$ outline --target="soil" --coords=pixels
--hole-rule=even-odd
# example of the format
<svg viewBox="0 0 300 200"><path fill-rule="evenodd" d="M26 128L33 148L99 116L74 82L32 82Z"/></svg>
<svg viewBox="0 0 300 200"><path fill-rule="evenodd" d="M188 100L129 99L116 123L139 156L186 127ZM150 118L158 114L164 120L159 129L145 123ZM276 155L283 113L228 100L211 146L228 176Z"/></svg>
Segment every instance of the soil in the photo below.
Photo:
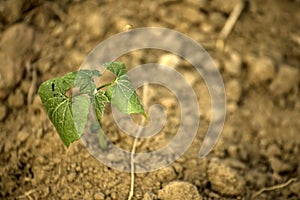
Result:
<svg viewBox="0 0 300 200"><path fill-rule="evenodd" d="M100 42L113 35L121 32L130 24L133 28L152 26L171 28L185 34L201 44L208 51L220 70L225 84L227 96L227 115L221 138L211 153L203 159L198 159L198 153L209 123L210 109L210 98L203 80L196 76L192 68L182 63L177 64L176 69L184 75L197 92L202 113L198 134L193 143L185 153L170 166L153 172L136 174L134 199L300 199L300 97L299 93L300 61L300 4L298 0L249 1L232 31L226 40L224 51L220 51L215 45L216 39L238 0L223 1L219 0L185 0L131 1L103 0L81 1L60 0L52 1L30 0L11 0L0 2L0 129L0 199L127 199L130 187L130 174L109 168L94 158L79 140L66 149L49 119L37 94L37 88L43 81L78 69L85 56ZM164 89L150 87L149 104L160 103L166 107L169 119L161 133L151 139L147 139L139 144L136 151L151 151L161 148L174 136L180 117L176 99ZM121 58L129 68L145 63L158 62L167 52L145 50L133 52ZM115 125L108 110L103 123L109 138L120 147L130 150L134 139L122 133Z"/></svg>

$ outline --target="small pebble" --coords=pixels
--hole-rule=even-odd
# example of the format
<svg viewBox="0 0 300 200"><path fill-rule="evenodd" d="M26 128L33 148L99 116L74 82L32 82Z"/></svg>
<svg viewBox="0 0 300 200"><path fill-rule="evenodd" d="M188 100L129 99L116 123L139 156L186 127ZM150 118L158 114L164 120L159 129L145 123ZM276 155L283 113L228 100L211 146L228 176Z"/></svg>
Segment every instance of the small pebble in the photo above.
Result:
<svg viewBox="0 0 300 200"><path fill-rule="evenodd" d="M284 65L279 68L279 71L275 78L271 84L269 89L273 94L274 96L278 96L289 92L293 87L297 87L298 83L299 83L300 77L299 70L288 65Z"/></svg>
<svg viewBox="0 0 300 200"><path fill-rule="evenodd" d="M75 167L75 171L78 172L80 172L82 170L81 165L80 167L79 165Z"/></svg>
<svg viewBox="0 0 300 200"><path fill-rule="evenodd" d="M242 64L242 60L240 55L237 52L231 51L229 57L229 59L224 61L224 65L225 71L226 72L230 75L235 77L239 77L241 73Z"/></svg>
<svg viewBox="0 0 300 200"><path fill-rule="evenodd" d="M231 101L238 102L240 99L242 91L241 85L237 79L233 79L231 80L225 84L226 86L226 96L228 101Z"/></svg>
<svg viewBox="0 0 300 200"><path fill-rule="evenodd" d="M76 177L76 173L74 172L72 172L68 174L67 177L67 181L69 182L73 182L74 181Z"/></svg>
<svg viewBox="0 0 300 200"><path fill-rule="evenodd" d="M169 199L176 200L183 200L181 199L190 200L202 200L202 198L199 193L196 186L188 182L178 181L173 181L175 182L171 182L168 184L162 189L158 191L158 198L162 200L171 200Z"/></svg>
<svg viewBox="0 0 300 200"><path fill-rule="evenodd" d="M228 102L226 106L227 112L229 113L233 113L237 111L238 107L237 103L235 102Z"/></svg>
<svg viewBox="0 0 300 200"><path fill-rule="evenodd" d="M93 195L91 194L92 193L86 190L85 191L83 197L83 199L92 199L93 197Z"/></svg>
<svg viewBox="0 0 300 200"><path fill-rule="evenodd" d="M202 32L207 33L205 34L212 33L215 29L215 28L211 23L207 22L204 22L200 25L202 26L200 27Z"/></svg>
<svg viewBox="0 0 300 200"><path fill-rule="evenodd" d="M7 115L7 109L5 105L0 104L0 121L4 120Z"/></svg>
<svg viewBox="0 0 300 200"><path fill-rule="evenodd" d="M101 192L98 192L94 194L94 199L97 200L104 200L105 199L105 195Z"/></svg>
<svg viewBox="0 0 300 200"><path fill-rule="evenodd" d="M72 34L72 36L67 37L65 41L64 42L64 46L67 48L65 49L70 49L74 46L75 42L75 38Z"/></svg>
<svg viewBox="0 0 300 200"><path fill-rule="evenodd" d="M177 56L173 54L166 54L162 55L159 59L158 63L161 65L167 66L170 67L177 67L180 63L180 58Z"/></svg>
<svg viewBox="0 0 300 200"><path fill-rule="evenodd" d="M87 182L84 182L84 187L85 189L89 189L93 187L93 186L89 181L85 181Z"/></svg>

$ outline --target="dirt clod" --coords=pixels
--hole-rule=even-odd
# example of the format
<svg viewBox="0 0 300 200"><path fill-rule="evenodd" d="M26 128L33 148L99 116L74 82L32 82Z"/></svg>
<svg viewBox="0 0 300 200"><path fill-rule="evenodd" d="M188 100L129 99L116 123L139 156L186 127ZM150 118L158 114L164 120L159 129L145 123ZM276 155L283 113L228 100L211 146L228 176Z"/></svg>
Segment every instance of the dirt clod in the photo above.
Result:
<svg viewBox="0 0 300 200"><path fill-rule="evenodd" d="M33 41L34 43L34 29L25 24L20 23L22 24L17 24L10 27L4 32L1 39L0 44L1 50L6 53L5 54L13 59L15 59L19 60L25 58L26 55L32 50L34 46Z"/></svg>
<svg viewBox="0 0 300 200"><path fill-rule="evenodd" d="M172 54L174 39L162 34L161 39L169 42L169 50L147 49L140 49L121 55L116 61L124 62L129 70L142 64L165 62L177 67L172 68L183 75L189 84L193 87L199 103L201 120L196 137L180 158L167 167L151 172L136 174L133 200L166 199L248 199L263 188L270 188L286 181L300 177L299 151L300 147L299 132L300 107L299 92L300 41L299 32L300 23L299 0L248 1L237 22L225 41L223 51L216 47L216 42L222 29L240 0L166 0L146 1L96 0L83 1L57 0L46 1L36 0L0 0L0 199L99 199L112 200L127 199L131 182L130 174L110 167L94 158L80 140L74 143L68 148L64 147L42 104L37 92L38 86L44 81L79 69L82 62L93 48L112 36L129 29L152 26L166 28L179 32L189 37L203 47L203 54L208 53L215 62L227 91L227 110L224 128L217 144L206 158L198 159L199 150L209 127L214 132L216 127L211 124L214 106L206 82L207 78L197 72L185 56ZM140 138L136 150L145 153L160 150L171 142L177 133L181 120L192 121L193 115L182 115L181 106L190 107L188 102L180 105L172 88L149 84L147 99L147 111L152 105L161 104L167 116L165 123L160 132L148 138ZM120 130L115 121L110 109L106 109L103 119L103 128L112 144L127 151L131 151L134 138ZM275 199L294 200L300 198L300 185L298 179L287 186L261 193L256 199ZM111 153L105 158L116 164L123 162L125 154ZM121 43L114 46L114 54L125 47ZM161 159L154 156L150 160L154 167ZM191 49L188 54L198 59L198 54ZM130 161L121 166L125 169L130 169ZM170 86L178 84L178 80L170 80ZM143 164L136 163L136 170L140 169ZM138 91L138 96L142 94L143 86ZM110 52L105 52L103 56L111 56ZM210 85L217 93L219 88ZM149 35L145 34L143 39L147 40ZM103 83L111 80L102 78ZM185 43L179 49L185 50ZM99 67L97 63L91 67ZM134 46L135 42L128 41ZM187 130L185 135L191 134Z"/></svg>
<svg viewBox="0 0 300 200"><path fill-rule="evenodd" d="M18 90L14 93L10 94L8 100L8 104L9 106L14 108L18 108L24 105L24 100L25 102L24 96L20 90Z"/></svg>
<svg viewBox="0 0 300 200"><path fill-rule="evenodd" d="M159 199L164 200L183 200L181 199L190 200L201 200L202 198L199 193L196 187L197 186L192 185L191 183L179 181L173 181L175 182L171 182L158 192L158 195Z"/></svg>
<svg viewBox="0 0 300 200"><path fill-rule="evenodd" d="M270 57L264 56L257 58L258 57L251 54L250 54L246 56L246 60L248 65L248 79L249 83L254 85L258 85L274 78L275 74L275 66L274 62Z"/></svg>
<svg viewBox="0 0 300 200"><path fill-rule="evenodd" d="M15 88L16 85L20 82L23 75L24 69L20 63L21 62L17 62L6 54L0 52L0 66L1 64L0 71L0 99L5 99L11 91L11 90Z"/></svg>
<svg viewBox="0 0 300 200"><path fill-rule="evenodd" d="M284 94L290 91L293 87L297 87L298 84L300 79L299 69L286 65L284 65L279 68L279 71L274 80L271 84L270 87L270 91L276 96Z"/></svg>
<svg viewBox="0 0 300 200"><path fill-rule="evenodd" d="M235 170L224 164L221 160L213 159L209 163L207 172L209 181L213 190L221 194L231 196L238 196L243 194L245 190L245 181L242 176L239 175Z"/></svg>

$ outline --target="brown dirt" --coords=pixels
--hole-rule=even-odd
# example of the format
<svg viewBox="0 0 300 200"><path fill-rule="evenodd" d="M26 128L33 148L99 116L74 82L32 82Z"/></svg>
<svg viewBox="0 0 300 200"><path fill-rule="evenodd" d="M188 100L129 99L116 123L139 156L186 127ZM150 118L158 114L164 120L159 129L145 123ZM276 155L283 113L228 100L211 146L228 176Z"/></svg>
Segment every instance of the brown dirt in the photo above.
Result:
<svg viewBox="0 0 300 200"><path fill-rule="evenodd" d="M251 199L259 189L284 183L293 178L300 178L300 100L299 96L300 44L300 3L296 0L250 1L226 42L225 53L220 53L215 47L214 42L234 6L239 1L205 0L194 1L190 0L175 1L171 0L147 1L137 1L95 0L87 2L83 1L32 1L0 1L0 102L0 199L127 199L130 186L130 174L114 170L104 165L92 157L80 141L76 142L68 149L64 147L40 102L36 92L38 86L41 82L77 69L89 51L106 38L122 31L126 24L130 24L134 27L156 26L169 28L182 32L202 44L217 63L222 74L227 91L227 116L222 136L214 150L204 159L199 159L197 155L209 122L209 97L204 83L199 77L195 77L192 69L186 66L178 66L177 69L191 82L198 93L200 107L203 111L202 122L196 139L185 154L170 166L160 170L136 175L134 199L183 199L186 191L186 199ZM160 98L164 91L151 88L150 103L159 102L166 106L170 118L161 134L146 140L138 147L137 151L151 151L164 145L171 138L179 119L173 96ZM288 185L259 194L255 199L300 199L300 179ZM133 139L123 134L115 127L109 113L103 123L110 137L119 147L131 149ZM154 52L143 51L132 53L123 59L128 67L143 63L157 62L162 55L160 51Z"/></svg>

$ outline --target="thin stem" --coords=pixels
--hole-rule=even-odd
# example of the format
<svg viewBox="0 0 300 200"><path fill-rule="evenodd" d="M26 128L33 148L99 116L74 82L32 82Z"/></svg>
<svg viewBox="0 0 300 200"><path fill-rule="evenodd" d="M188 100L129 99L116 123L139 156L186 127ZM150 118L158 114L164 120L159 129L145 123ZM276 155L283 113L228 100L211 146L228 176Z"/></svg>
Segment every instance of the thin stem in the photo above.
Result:
<svg viewBox="0 0 300 200"><path fill-rule="evenodd" d="M111 82L110 82L103 85L97 88L97 92L98 91L101 89L112 85L115 84L115 81Z"/></svg>
<svg viewBox="0 0 300 200"><path fill-rule="evenodd" d="M265 187L261 189L252 196L253 199L260 195L261 194L266 191L270 191L283 188L287 186L293 182L297 181L297 178L292 178L287 181L287 182L280 184L269 187Z"/></svg>
<svg viewBox="0 0 300 200"><path fill-rule="evenodd" d="M131 181L130 192L128 198L128 200L131 200L134 194L134 190L135 174L135 166L134 157L136 150L137 143L140 135L143 129L143 125L144 125L146 121L146 117L144 116L141 121L141 126L139 126L138 130L133 143L131 154ZM147 82L144 86L143 91L143 104L145 108L147 105L148 86L148 83Z"/></svg>

